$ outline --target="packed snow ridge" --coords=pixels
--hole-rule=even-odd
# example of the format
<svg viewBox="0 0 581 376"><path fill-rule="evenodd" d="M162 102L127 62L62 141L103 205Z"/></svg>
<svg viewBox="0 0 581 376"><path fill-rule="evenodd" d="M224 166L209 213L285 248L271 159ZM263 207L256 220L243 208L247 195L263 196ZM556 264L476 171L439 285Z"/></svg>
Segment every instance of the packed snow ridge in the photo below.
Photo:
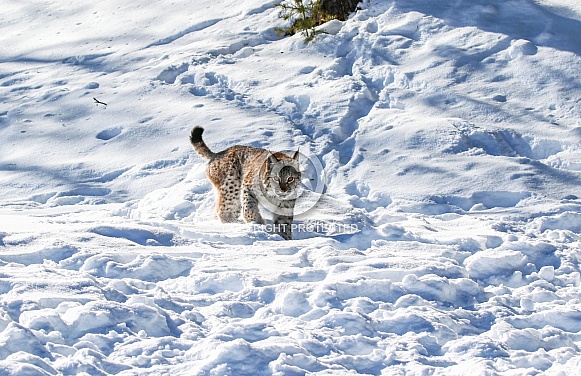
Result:
<svg viewBox="0 0 581 376"><path fill-rule="evenodd" d="M10 0L0 5L0 193L0 375L386 375L417 374L454 375L576 375L581 373L581 78L581 7L575 0L365 1L347 21L326 23L308 45L301 36L279 37L274 30L284 24L273 0L130 1L22 2ZM205 161L192 151L187 135L195 125L204 125L206 142L216 151L239 143L282 151L299 149L321 163L321 173L304 172L306 177L326 182L315 206L296 218L295 240L285 241L260 226L219 223L214 214L214 195L205 174Z"/></svg>

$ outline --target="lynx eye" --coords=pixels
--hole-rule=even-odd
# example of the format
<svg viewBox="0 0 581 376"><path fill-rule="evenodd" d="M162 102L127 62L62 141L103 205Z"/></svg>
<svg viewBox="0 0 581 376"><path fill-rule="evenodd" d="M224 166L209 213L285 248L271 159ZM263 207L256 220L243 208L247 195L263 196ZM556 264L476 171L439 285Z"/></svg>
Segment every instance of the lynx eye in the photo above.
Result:
<svg viewBox="0 0 581 376"><path fill-rule="evenodd" d="M292 177L288 177L287 179L287 183L292 183L294 181L294 177L290 176Z"/></svg>
<svg viewBox="0 0 581 376"><path fill-rule="evenodd" d="M271 178L273 179L273 180L277 182L280 182L280 177L279 176L275 176Z"/></svg>

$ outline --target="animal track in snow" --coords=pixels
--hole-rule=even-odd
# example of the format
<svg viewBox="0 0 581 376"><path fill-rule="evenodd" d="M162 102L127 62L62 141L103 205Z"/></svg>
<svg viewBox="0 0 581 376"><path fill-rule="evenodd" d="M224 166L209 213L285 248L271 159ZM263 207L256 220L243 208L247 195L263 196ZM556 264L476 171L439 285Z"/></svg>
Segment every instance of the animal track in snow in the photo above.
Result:
<svg viewBox="0 0 581 376"><path fill-rule="evenodd" d="M173 65L163 70L156 78L158 80L166 83L171 84L175 83L177 77L183 73L187 72L189 67L189 63L183 63L178 65Z"/></svg>
<svg viewBox="0 0 581 376"><path fill-rule="evenodd" d="M118 127L114 127L116 128L112 128L104 130L100 132L96 135L96 138L102 140L106 141L114 138L118 136L122 133L123 129L124 128Z"/></svg>

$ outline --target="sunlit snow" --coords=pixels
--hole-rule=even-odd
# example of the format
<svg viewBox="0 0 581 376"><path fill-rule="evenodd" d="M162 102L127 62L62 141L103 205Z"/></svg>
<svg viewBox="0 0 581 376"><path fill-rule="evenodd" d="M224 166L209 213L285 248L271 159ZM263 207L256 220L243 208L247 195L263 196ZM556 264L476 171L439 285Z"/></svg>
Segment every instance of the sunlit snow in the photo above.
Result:
<svg viewBox="0 0 581 376"><path fill-rule="evenodd" d="M575 0L365 1L346 22L331 21L309 45L299 36L279 37L274 29L284 25L273 0L80 1L4 1L0 7L0 375L429 375L581 375L581 7ZM215 151L240 143L275 150L299 150L321 164L321 171L305 171L305 205L313 207L296 217L294 239L288 242L268 232L268 226L219 223L214 214L214 194L205 174L205 160L193 152L187 136L196 124L205 127L205 141ZM316 181L325 184L309 194Z"/></svg>

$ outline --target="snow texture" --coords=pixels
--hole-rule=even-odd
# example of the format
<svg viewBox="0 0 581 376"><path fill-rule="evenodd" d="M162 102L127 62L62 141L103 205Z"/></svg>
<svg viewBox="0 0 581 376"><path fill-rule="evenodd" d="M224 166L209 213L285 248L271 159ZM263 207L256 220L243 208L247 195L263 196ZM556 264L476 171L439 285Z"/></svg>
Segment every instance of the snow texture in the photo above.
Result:
<svg viewBox="0 0 581 376"><path fill-rule="evenodd" d="M425 375L581 375L581 76L581 7L576 0L365 1L346 22L330 21L309 45L299 36L279 37L274 29L284 25L272 0L80 1L5 2L0 5L0 310L0 375ZM216 151L239 143L277 150L300 150L320 162L324 172L305 171L305 190L313 179L327 183L315 207L297 217L293 241L283 241L264 226L219 223L214 214L214 195L205 174L205 161L192 150L187 136L195 125L205 126L205 141Z"/></svg>

